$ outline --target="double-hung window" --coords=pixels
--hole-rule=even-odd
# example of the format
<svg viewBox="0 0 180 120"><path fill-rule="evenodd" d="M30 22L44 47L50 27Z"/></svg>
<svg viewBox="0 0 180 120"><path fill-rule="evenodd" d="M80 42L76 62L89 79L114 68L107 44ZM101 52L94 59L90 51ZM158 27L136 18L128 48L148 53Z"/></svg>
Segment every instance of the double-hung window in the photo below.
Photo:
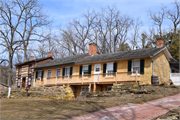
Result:
<svg viewBox="0 0 180 120"><path fill-rule="evenodd" d="M57 69L56 72L56 76L59 77L60 75L60 69Z"/></svg>
<svg viewBox="0 0 180 120"><path fill-rule="evenodd" d="M65 76L69 76L70 74L70 67L66 67L65 70Z"/></svg>
<svg viewBox="0 0 180 120"><path fill-rule="evenodd" d="M20 78L18 78L18 86L20 86Z"/></svg>
<svg viewBox="0 0 180 120"><path fill-rule="evenodd" d="M88 65L83 65L82 75L83 73L83 75L87 75L88 73Z"/></svg>
<svg viewBox="0 0 180 120"><path fill-rule="evenodd" d="M47 78L50 78L51 76L51 70L47 70Z"/></svg>
<svg viewBox="0 0 180 120"><path fill-rule="evenodd" d="M107 63L106 73L113 73L113 63ZM112 74L107 74L107 76L112 76Z"/></svg>
<svg viewBox="0 0 180 120"><path fill-rule="evenodd" d="M28 77L28 85L31 85L31 77Z"/></svg>
<svg viewBox="0 0 180 120"><path fill-rule="evenodd" d="M38 71L38 77L36 78L41 78L42 76L42 71Z"/></svg>
<svg viewBox="0 0 180 120"><path fill-rule="evenodd" d="M132 60L132 71L138 71L138 74L140 74L140 60Z"/></svg>

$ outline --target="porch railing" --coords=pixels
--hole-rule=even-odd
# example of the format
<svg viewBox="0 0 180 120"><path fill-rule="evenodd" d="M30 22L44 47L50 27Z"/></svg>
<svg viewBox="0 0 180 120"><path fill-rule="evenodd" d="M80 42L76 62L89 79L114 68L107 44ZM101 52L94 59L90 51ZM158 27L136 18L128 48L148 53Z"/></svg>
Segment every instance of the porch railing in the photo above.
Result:
<svg viewBox="0 0 180 120"><path fill-rule="evenodd" d="M137 82L138 80L138 72L136 71L132 72L123 72L107 73L94 74L80 75L63 76L55 77L45 78L44 85L50 85L55 84L53 85L62 84L70 84L77 83L82 84L87 83L91 83L96 82L94 83L110 82L114 82L116 83L120 81L133 81Z"/></svg>

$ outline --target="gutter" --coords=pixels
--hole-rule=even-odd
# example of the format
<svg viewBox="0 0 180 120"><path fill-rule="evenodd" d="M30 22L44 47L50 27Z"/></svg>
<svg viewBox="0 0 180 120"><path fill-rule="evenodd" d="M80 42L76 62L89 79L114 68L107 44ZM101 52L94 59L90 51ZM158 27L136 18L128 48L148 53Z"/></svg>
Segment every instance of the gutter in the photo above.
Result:
<svg viewBox="0 0 180 120"><path fill-rule="evenodd" d="M150 57L151 59L153 64L152 67L152 77L154 74L154 61L151 55Z"/></svg>

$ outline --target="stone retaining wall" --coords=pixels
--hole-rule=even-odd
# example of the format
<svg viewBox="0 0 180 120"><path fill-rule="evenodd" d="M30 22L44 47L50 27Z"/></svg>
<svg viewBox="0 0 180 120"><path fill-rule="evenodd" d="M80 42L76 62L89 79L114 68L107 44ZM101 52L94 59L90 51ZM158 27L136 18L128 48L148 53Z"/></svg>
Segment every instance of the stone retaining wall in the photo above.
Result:
<svg viewBox="0 0 180 120"><path fill-rule="evenodd" d="M51 99L57 99L68 100L73 99L75 98L72 88L69 86L56 86L48 87L40 86L38 87L34 87L30 88L30 90L28 92L28 97L30 98L34 98ZM11 98L21 98L26 97L26 93L25 89L19 89L17 88L11 91L10 99ZM7 98L7 92L1 92L1 98Z"/></svg>

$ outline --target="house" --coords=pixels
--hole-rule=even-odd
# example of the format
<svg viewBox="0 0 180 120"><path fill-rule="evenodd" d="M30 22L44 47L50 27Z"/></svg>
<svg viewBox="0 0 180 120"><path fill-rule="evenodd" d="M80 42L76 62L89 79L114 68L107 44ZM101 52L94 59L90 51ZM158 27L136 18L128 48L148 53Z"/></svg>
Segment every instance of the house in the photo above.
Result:
<svg viewBox="0 0 180 120"><path fill-rule="evenodd" d="M42 64L50 61L53 60L53 53L51 52L49 52L49 56L44 58L36 59L34 59L34 56L31 56L31 57L30 61L29 61L22 63L15 64L16 68L16 84L17 86L15 87L20 88L24 88L28 86L31 87L33 84L34 74L34 70L32 69L31 68Z"/></svg>
<svg viewBox="0 0 180 120"><path fill-rule="evenodd" d="M170 61L176 61L171 55L166 47L164 46L164 42L163 38L157 38L157 48L151 48L141 49L129 51L123 51L115 53L103 54L97 54L97 45L93 43L89 45L89 53L80 55L52 60L43 64L32 67L34 73L33 86L44 85L44 86L67 85L71 86L76 96L78 96L81 92L94 91L103 91L110 90L114 82L115 83L136 82L148 84L151 84L151 76L158 76L160 84L164 82L163 78L170 78Z"/></svg>

